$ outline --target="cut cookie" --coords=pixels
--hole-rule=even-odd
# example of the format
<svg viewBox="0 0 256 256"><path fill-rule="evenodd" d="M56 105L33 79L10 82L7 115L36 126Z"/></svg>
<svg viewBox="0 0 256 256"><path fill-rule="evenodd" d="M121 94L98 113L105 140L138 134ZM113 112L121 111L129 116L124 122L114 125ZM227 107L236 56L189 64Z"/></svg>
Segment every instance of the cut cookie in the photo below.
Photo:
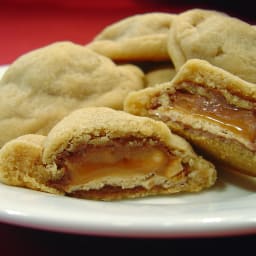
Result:
<svg viewBox="0 0 256 256"><path fill-rule="evenodd" d="M105 200L114 200L126 198L134 198L155 195L171 194L183 191L192 192L199 191L214 185L216 178L216 171L212 164L195 154L190 145L182 138L171 133L165 124L146 117L137 117L121 111L101 107L97 108L86 108L75 111L58 123L51 131L47 137L43 153L43 162L55 177L48 184L63 191L69 196Z"/></svg>
<svg viewBox="0 0 256 256"><path fill-rule="evenodd" d="M158 12L160 13L150 13L134 15L112 24L107 27L97 35L93 42L86 46L91 49L114 60L125 61L140 61L151 60L149 61L169 60L169 57L167 49L167 38L169 29L176 15L165 13Z"/></svg>
<svg viewBox="0 0 256 256"><path fill-rule="evenodd" d="M188 60L180 70L171 82L162 84L152 88L148 88L135 93L129 94L125 102L125 111L129 112L136 115L147 116L164 122L176 133L184 137L208 155L228 166L241 172L249 175L256 176L256 118L255 114L256 106L256 88L254 84L245 81L224 70L214 66L205 61L199 60Z"/></svg>
<svg viewBox="0 0 256 256"><path fill-rule="evenodd" d="M219 12L199 9L193 9L180 14L173 20L168 39L168 49L170 57L177 71L188 59L196 58L205 60L216 66L220 67L247 81L256 83L256 31L254 27L247 23Z"/></svg>
<svg viewBox="0 0 256 256"><path fill-rule="evenodd" d="M88 49L83 46L78 45L68 42L58 42L34 51L30 52L19 58L9 67L0 82L0 147L9 140L25 134L39 134L46 135L53 126L66 115L78 108L89 106L105 106L117 109L123 109L123 101L127 94L131 91L140 89L144 87L144 73L137 67L133 65L116 65L111 60Z"/></svg>

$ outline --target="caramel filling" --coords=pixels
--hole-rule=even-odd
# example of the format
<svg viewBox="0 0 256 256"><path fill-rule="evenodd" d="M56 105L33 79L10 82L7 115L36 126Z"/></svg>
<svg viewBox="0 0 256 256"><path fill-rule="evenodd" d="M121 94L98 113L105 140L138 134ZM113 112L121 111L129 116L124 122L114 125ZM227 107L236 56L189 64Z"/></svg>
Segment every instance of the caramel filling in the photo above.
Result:
<svg viewBox="0 0 256 256"><path fill-rule="evenodd" d="M223 95L216 90L212 89L207 91L207 96L203 96L196 94L192 94L183 90L178 90L175 94L169 95L170 102L168 107L177 109L183 112L191 114L198 117L206 119L211 122L213 122L223 127L228 130L245 138L252 142L254 142L256 138L256 118L254 110L242 109L228 103Z"/></svg>
<svg viewBox="0 0 256 256"><path fill-rule="evenodd" d="M174 176L182 171L183 169L180 158L168 153L166 149L159 146L152 146L148 145L140 146L132 146L128 144L118 144L120 145L100 146L87 146L86 148L63 158L62 163L62 168L64 168L66 172L66 177L61 181L59 181L59 185L64 189L73 186L85 184L91 181L96 181L103 178L112 177L110 178L117 177L127 179L135 175L145 175L152 173L163 176L168 178Z"/></svg>

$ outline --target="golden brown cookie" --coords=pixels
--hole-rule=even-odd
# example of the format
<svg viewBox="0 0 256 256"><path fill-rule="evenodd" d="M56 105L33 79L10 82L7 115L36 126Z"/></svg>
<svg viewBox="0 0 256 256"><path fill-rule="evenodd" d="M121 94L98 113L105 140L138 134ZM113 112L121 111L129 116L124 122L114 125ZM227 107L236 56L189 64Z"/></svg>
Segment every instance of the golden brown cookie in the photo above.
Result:
<svg viewBox="0 0 256 256"><path fill-rule="evenodd" d="M109 59L79 45L68 42L58 42L33 51L26 54L17 59L8 69L0 82L0 147L10 140L19 136L30 133L46 135L53 126L66 115L75 109L87 106L105 106L117 109L122 109L123 105L123 101L128 92L143 88L144 84L144 74L139 68L133 65L116 65Z"/></svg>
<svg viewBox="0 0 256 256"><path fill-rule="evenodd" d="M177 71L188 59L196 58L206 60L214 65L222 68L249 82L256 83L256 30L249 24L241 20L229 16L219 12L200 9L193 9L182 13L175 18L170 29L168 40L168 49L170 57Z"/></svg>
<svg viewBox="0 0 256 256"><path fill-rule="evenodd" d="M113 200L175 193L183 191L194 192L212 186L216 179L216 172L213 165L195 154L190 145L182 138L171 133L165 124L146 117L137 117L121 111L101 107L97 108L85 108L75 111L66 117L55 126L48 135L45 144L43 154L43 162L55 177L48 184L63 191L70 196L104 200Z"/></svg>
<svg viewBox="0 0 256 256"><path fill-rule="evenodd" d="M170 65L169 66L161 67L148 71L150 72L145 73L145 87L151 87L162 83L171 81L176 74L176 72L174 68Z"/></svg>
<svg viewBox="0 0 256 256"><path fill-rule="evenodd" d="M172 14L158 12L160 13L150 13L140 14L128 17L108 26L96 36L92 43L87 46L93 50L114 60L130 61L155 60L169 60L169 56L167 50L167 38L169 29L176 15Z"/></svg>
<svg viewBox="0 0 256 256"><path fill-rule="evenodd" d="M48 180L51 179L51 173L47 171L42 162L42 155L43 143L45 139L45 136L37 135L24 135L5 144L5 145L0 151L0 182L10 185L28 188L35 190L38 190L55 194L61 194L61 191L47 185Z"/></svg>
<svg viewBox="0 0 256 256"><path fill-rule="evenodd" d="M238 170L243 173L256 176L256 119L255 115L256 103L256 88L254 84L245 81L224 70L214 66L205 61L195 59L187 61L171 82L129 94L125 103L125 110L135 115L148 116L158 120L162 120L176 133L184 137L207 154L228 166Z"/></svg>

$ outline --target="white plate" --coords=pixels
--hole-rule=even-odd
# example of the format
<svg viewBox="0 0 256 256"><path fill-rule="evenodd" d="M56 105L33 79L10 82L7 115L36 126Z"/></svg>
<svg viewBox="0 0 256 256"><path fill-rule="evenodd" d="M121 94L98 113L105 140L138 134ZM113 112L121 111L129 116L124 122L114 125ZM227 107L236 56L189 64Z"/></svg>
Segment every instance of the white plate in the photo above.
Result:
<svg viewBox="0 0 256 256"><path fill-rule="evenodd" d="M183 193L171 196L157 197L135 200L127 200L115 202L105 202L85 200L53 195L21 188L0 184L0 221L13 224L34 228L61 232L94 235L120 236L131 237L194 237L217 236L251 234L256 233L256 179L228 173L226 172L220 174L217 184L213 188L204 191L200 193L190 194ZM0 77L3 72L6 67L0 67Z"/></svg>

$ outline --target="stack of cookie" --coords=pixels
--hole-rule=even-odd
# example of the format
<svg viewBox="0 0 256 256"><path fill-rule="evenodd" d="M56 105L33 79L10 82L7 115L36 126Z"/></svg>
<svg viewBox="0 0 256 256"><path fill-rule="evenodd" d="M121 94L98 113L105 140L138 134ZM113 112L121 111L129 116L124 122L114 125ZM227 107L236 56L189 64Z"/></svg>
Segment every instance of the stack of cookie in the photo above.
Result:
<svg viewBox="0 0 256 256"><path fill-rule="evenodd" d="M150 13L132 16L111 25L103 30L92 42L85 46L79 45L69 42L58 42L26 54L15 61L7 70L0 82L0 106L2 110L0 114L0 180L4 183L52 193L92 199L111 200L177 193L182 191L195 192L213 186L216 180L216 170L210 159L216 166L221 165L248 175L256 176L254 165L256 161L256 118L254 113L256 106L256 31L254 27L240 20L216 11L193 9L180 14Z"/></svg>

